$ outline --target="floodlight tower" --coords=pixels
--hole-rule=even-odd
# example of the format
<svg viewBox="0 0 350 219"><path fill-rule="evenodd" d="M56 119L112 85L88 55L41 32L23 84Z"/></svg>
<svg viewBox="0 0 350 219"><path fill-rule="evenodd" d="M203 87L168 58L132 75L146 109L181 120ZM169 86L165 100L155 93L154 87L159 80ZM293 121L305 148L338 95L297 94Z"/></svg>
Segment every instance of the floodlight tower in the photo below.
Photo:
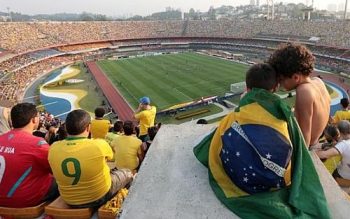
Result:
<svg viewBox="0 0 350 219"><path fill-rule="evenodd" d="M348 4L348 0L346 0L345 4L344 17L344 21L347 17L347 10Z"/></svg>
<svg viewBox="0 0 350 219"><path fill-rule="evenodd" d="M274 0L266 0L267 4L267 19L269 20L271 20L269 19L274 20ZM271 10L271 14L270 16L270 12Z"/></svg>
<svg viewBox="0 0 350 219"><path fill-rule="evenodd" d="M7 7L8 14L8 18L9 16L11 23L12 21L12 17L10 11L10 7Z"/></svg>

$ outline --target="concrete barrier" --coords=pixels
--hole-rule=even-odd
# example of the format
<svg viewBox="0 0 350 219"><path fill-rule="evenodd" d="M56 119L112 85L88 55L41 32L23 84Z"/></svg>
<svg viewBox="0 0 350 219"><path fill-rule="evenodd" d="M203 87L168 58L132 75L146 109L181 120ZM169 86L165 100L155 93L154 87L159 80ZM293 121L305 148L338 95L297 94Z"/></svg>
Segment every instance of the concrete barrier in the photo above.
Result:
<svg viewBox="0 0 350 219"><path fill-rule="evenodd" d="M235 214L228 210L216 197L209 184L207 169L196 159L192 151L193 147L215 126L211 125L199 125L188 123L180 125L163 125L150 148L137 176L130 189L129 194L124 203L121 218L131 219L136 218L165 218L169 219L176 218L238 218ZM341 190L315 154L312 154L313 159L321 180L331 212L333 218L349 218L350 212L350 203L346 198L345 193Z"/></svg>

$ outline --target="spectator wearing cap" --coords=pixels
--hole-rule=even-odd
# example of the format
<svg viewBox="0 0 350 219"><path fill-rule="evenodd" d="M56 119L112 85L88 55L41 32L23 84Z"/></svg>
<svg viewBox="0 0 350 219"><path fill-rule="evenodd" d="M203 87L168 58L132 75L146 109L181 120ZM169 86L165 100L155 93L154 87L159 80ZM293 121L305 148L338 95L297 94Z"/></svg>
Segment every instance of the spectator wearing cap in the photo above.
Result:
<svg viewBox="0 0 350 219"><path fill-rule="evenodd" d="M320 150L321 151L316 151L317 155L322 159L330 158L339 155L343 156L342 157L341 163L338 165L337 169L333 172L333 176L334 178L338 178L350 180L350 126L350 122L346 120L341 120L338 124L337 126L339 130L340 134L340 141L334 146L336 147L332 147L329 149L324 151Z"/></svg>
<svg viewBox="0 0 350 219"><path fill-rule="evenodd" d="M111 125L110 121L103 118L105 114L105 110L103 107L99 107L95 109L95 120L92 120L91 123L91 138L97 139L97 138L101 139L105 139L105 137L107 134Z"/></svg>
<svg viewBox="0 0 350 219"><path fill-rule="evenodd" d="M350 120L350 111L348 110L349 104L349 99L347 98L342 98L340 102L340 104L342 107L342 109L337 111L336 112L334 116L334 123L337 123L342 120Z"/></svg>
<svg viewBox="0 0 350 219"><path fill-rule="evenodd" d="M134 117L139 123L140 127L140 131L139 138L145 143L148 139L148 128L149 128L155 125L154 124L156 113L156 107L150 105L150 98L148 97L141 97L139 101L140 103L138 108L135 112Z"/></svg>

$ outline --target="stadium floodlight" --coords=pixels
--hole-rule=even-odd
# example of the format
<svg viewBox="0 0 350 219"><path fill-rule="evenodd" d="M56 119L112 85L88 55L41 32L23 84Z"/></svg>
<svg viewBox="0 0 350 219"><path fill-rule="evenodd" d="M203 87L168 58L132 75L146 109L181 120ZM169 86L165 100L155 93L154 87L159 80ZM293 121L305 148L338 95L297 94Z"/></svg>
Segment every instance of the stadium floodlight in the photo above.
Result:
<svg viewBox="0 0 350 219"><path fill-rule="evenodd" d="M8 15L8 17L12 23L12 17L10 11L10 7L7 7Z"/></svg>
<svg viewBox="0 0 350 219"><path fill-rule="evenodd" d="M348 0L346 0L345 3L344 17L344 19L347 19L347 12L348 4Z"/></svg>
<svg viewBox="0 0 350 219"><path fill-rule="evenodd" d="M275 15L274 10L274 0L266 0L267 4L267 19L269 20L271 20L269 19L274 20L274 13ZM271 10L271 14L270 12Z"/></svg>

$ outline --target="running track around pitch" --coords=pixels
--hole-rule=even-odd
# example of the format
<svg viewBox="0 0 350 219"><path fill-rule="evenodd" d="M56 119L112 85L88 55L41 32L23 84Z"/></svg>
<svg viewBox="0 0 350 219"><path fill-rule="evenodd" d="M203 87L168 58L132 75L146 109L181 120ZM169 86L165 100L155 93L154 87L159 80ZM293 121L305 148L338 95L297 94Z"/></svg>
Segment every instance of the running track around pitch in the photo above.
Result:
<svg viewBox="0 0 350 219"><path fill-rule="evenodd" d="M100 88L101 89L111 105L111 106L117 114L120 120L124 121L129 120L133 120L133 113L134 113L132 109L127 102L122 96L115 86L114 86L103 72L99 67L94 61L88 61L90 62L86 62L86 64L97 82Z"/></svg>

